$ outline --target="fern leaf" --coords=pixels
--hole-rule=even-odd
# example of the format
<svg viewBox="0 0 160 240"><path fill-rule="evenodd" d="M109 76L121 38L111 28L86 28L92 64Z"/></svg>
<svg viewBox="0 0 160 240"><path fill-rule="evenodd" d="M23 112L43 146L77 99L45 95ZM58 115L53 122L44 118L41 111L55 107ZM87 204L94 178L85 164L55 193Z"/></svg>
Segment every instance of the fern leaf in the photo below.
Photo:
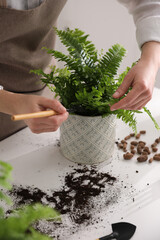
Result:
<svg viewBox="0 0 160 240"><path fill-rule="evenodd" d="M113 114L116 114L118 119L120 119L131 127L135 133L136 135L137 133L137 123L136 119L134 115L135 112L136 112L138 111L133 111L129 110L117 109L119 110L113 111Z"/></svg>
<svg viewBox="0 0 160 240"><path fill-rule="evenodd" d="M4 187L4 188L9 190L10 188L11 190L11 185L9 181L11 180L11 173L12 169L11 165L5 162L1 161L0 162L0 186Z"/></svg>
<svg viewBox="0 0 160 240"><path fill-rule="evenodd" d="M48 54L50 54L55 57L58 61L61 61L66 63L65 66L69 66L67 67L71 70L77 70L78 67L77 60L72 58L71 57L64 54L58 51L52 49L48 49L44 47L45 48L42 48L46 50Z"/></svg>
<svg viewBox="0 0 160 240"><path fill-rule="evenodd" d="M145 107L143 107L144 111L146 112L153 122L157 130L160 130L160 128L158 124L154 118L153 117L150 111Z"/></svg>
<svg viewBox="0 0 160 240"><path fill-rule="evenodd" d="M92 56L89 54L93 53L93 43L91 46L86 40L86 38L89 36L83 36L84 32L81 31L77 29L75 29L75 31L68 29L65 31L64 31L56 29L55 30L60 39L62 43L66 46L69 53L73 58L78 59L81 61L81 64L91 67L95 64L94 63ZM95 53L94 56L95 58ZM91 48L92 46L92 50Z"/></svg>
<svg viewBox="0 0 160 240"><path fill-rule="evenodd" d="M123 57L125 56L126 50L120 45L118 44L116 44L111 47L113 48L110 48L100 60L98 65L102 72L110 76L110 77L114 77L117 73L117 71L119 67Z"/></svg>

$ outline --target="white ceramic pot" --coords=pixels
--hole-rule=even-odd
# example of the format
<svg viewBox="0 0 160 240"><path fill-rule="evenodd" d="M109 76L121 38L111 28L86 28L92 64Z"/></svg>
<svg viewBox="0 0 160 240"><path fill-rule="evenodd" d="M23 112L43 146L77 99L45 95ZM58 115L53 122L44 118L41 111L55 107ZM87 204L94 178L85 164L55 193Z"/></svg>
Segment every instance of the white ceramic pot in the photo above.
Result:
<svg viewBox="0 0 160 240"><path fill-rule="evenodd" d="M116 120L115 115L110 115L106 117L102 118L101 116L95 116L95 117L75 115L69 115L68 119L61 125L60 130L60 149L63 155L68 159L74 162L85 164L96 164L110 159L113 153L115 144Z"/></svg>

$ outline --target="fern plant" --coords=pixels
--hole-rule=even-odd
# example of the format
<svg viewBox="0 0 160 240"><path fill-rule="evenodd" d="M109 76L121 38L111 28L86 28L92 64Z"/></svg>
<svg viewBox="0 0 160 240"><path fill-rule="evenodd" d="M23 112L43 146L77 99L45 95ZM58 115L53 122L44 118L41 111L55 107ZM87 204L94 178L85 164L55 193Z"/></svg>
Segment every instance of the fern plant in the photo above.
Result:
<svg viewBox="0 0 160 240"><path fill-rule="evenodd" d="M10 182L11 178L11 174L12 168L9 164L2 161L0 161L0 187L4 188L2 189L10 190L11 188L12 187ZM10 204L11 204L11 200L10 199L4 192L5 191L0 190L0 198L1 204L4 200L5 203ZM0 221L4 216L4 211L2 206L0 204Z"/></svg>
<svg viewBox="0 0 160 240"><path fill-rule="evenodd" d="M51 73L49 74L44 73L42 69L36 70L31 70L36 74L41 75L41 81L49 86L49 88L59 96L62 104L68 109L72 109L76 114L94 116L102 115L106 116L112 113L129 125L136 133L136 122L135 113L141 113L141 111L125 110L121 109L113 111L110 110L110 105L120 100L121 98L117 100L112 97L113 94L122 82L125 76L130 69L129 67L121 74L117 77L117 71L123 58L127 52L124 47L118 44L113 45L106 53L100 56L93 43L88 39L89 35L87 35L82 31L77 28L73 30L69 29L63 31L55 28L56 33L59 37L62 43L68 49L68 55L56 50L44 48L47 52L53 56L59 61L64 62L64 69L56 68L55 66L51 68ZM154 121L156 128L159 128L158 124ZM126 96L130 89L122 98ZM150 113L146 110L145 108L145 113ZM149 115L153 121L151 114Z"/></svg>

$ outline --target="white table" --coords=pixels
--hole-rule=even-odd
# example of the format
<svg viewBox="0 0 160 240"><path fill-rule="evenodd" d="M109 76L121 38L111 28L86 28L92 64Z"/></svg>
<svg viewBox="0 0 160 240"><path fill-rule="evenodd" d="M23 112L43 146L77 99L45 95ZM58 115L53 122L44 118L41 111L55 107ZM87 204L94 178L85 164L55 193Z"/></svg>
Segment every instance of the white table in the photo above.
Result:
<svg viewBox="0 0 160 240"><path fill-rule="evenodd" d="M147 187L147 184L151 184L159 180L160 180L160 162L155 161L151 164L147 163L139 163L134 159L127 161L123 160L123 152L118 150L115 145L115 150L114 155L110 164L102 164L98 167L100 171L110 172L114 176L119 176L120 181L122 180L126 183L127 188L122 195L119 201L109 209L114 211L108 211L101 214L105 221L97 224L98 230L92 226L82 230L68 239L73 240L89 240L98 238L111 233L111 223L122 221L126 221L135 224L137 228L136 232L132 239L135 240L160 240L160 197L145 206L140 203L140 209L132 213L131 214L129 209L132 209L133 202L125 198L125 194L132 193L132 189L129 189L129 186L133 186L134 192L138 192ZM0 142L0 159L9 162L13 167L13 182L17 184L28 185L34 185L44 190L60 186L58 175L64 175L70 168L70 166L75 164L65 159L61 154L59 148L57 145L59 137L59 130L54 133L47 133L35 135L27 128ZM155 139L160 136L160 132L155 129L153 124L147 115L145 113L137 116L138 124L138 130L146 129L147 133L143 138L148 144L152 144ZM147 107L151 110L152 114L160 124L160 90L155 88L154 90L153 97ZM116 139L122 139L132 131L131 129L119 120L117 120L117 134ZM126 207L127 203L131 207Z"/></svg>

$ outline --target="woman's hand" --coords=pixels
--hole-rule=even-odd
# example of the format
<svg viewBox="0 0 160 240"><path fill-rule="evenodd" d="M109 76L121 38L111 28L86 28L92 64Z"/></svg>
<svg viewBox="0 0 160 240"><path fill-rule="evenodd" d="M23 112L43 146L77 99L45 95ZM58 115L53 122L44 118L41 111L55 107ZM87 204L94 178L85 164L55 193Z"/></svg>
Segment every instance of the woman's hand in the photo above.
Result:
<svg viewBox="0 0 160 240"><path fill-rule="evenodd" d="M22 97L23 101L23 108L19 111L19 115L21 111L21 113L29 113L43 111L49 109L51 109L57 112L58 114L53 116L47 117L30 119L24 120L25 122L31 130L32 132L37 134L45 132L51 132L55 131L59 128L63 121L65 121L68 117L68 113L66 110L58 100L54 99L50 99L40 96L30 95L26 95Z"/></svg>
<svg viewBox="0 0 160 240"><path fill-rule="evenodd" d="M114 98L119 98L123 96L131 86L132 90L127 94L127 96L122 99L118 102L112 105L110 109L113 111L118 109L135 110L139 110L143 108L151 99L155 81L156 75L158 71L160 64L160 43L156 42L148 42L143 45L142 50L142 54L140 59L137 64L133 67L132 68L125 77L121 85L113 95Z"/></svg>
<svg viewBox="0 0 160 240"><path fill-rule="evenodd" d="M42 111L49 109L54 110L59 114L57 115L52 116L48 117L40 118L29 119L25 120L25 122L34 134L35 133L50 132L55 131L59 128L63 121L65 121L68 117L68 113L61 103L55 99L51 99L41 96L34 95L16 94L3 90L1 91L0 92L0 112L1 112L12 115L17 114L30 113Z"/></svg>

